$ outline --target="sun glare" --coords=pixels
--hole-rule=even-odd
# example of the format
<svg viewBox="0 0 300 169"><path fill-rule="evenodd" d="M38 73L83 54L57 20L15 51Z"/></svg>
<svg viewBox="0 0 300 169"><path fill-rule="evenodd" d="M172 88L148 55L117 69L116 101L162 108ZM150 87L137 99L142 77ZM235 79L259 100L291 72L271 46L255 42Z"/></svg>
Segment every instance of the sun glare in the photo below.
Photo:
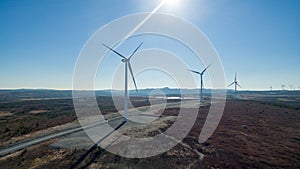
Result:
<svg viewBox="0 0 300 169"><path fill-rule="evenodd" d="M172 8L176 8L178 5L179 7L180 1L181 0L164 0L164 5L167 7Z"/></svg>

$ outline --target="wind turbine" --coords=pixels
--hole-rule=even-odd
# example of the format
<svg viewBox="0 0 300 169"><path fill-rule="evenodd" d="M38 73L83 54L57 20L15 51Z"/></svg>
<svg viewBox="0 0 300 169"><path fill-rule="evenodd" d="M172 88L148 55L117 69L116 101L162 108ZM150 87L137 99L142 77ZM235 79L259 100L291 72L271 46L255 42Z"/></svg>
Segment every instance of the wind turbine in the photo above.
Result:
<svg viewBox="0 0 300 169"><path fill-rule="evenodd" d="M235 73L235 77L233 82L232 83L228 85L228 87L232 86L234 83L235 87L235 98L237 94L237 87L238 85L241 89L241 87L238 83L237 78L237 73Z"/></svg>
<svg viewBox="0 0 300 169"><path fill-rule="evenodd" d="M108 46L104 44L102 45L104 46L115 53L116 54L123 58L122 59L121 61L125 64L125 85L124 102L124 112L125 118L124 116L124 121L127 121L128 119L128 72L128 68L129 68L131 75L132 78L135 86L136 91L137 91L137 87L130 62L130 60L140 47L142 46L143 42L133 51L133 53L127 58L113 49Z"/></svg>
<svg viewBox="0 0 300 169"><path fill-rule="evenodd" d="M188 69L188 71L191 71L192 72L200 75L200 84L201 82L200 87L200 102L203 102L203 75L207 69L212 65L210 64L201 72L200 72Z"/></svg>
<svg viewBox="0 0 300 169"><path fill-rule="evenodd" d="M286 85L281 85L282 90L284 90L285 86Z"/></svg>
<svg viewBox="0 0 300 169"><path fill-rule="evenodd" d="M270 91L272 92L273 91L273 87L271 85L270 87Z"/></svg>
<svg viewBox="0 0 300 169"><path fill-rule="evenodd" d="M293 90L293 85L290 85L290 89Z"/></svg>

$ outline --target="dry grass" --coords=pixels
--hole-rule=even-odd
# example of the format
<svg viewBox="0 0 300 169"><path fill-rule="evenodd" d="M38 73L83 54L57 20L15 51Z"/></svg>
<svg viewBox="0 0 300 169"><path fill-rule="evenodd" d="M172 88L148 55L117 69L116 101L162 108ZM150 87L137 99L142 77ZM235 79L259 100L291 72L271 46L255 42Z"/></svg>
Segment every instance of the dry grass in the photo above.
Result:
<svg viewBox="0 0 300 169"><path fill-rule="evenodd" d="M28 113L32 114L39 114L48 112L50 110L33 110Z"/></svg>
<svg viewBox="0 0 300 169"><path fill-rule="evenodd" d="M8 111L7 111L0 111L0 117L5 117L14 115L10 112Z"/></svg>

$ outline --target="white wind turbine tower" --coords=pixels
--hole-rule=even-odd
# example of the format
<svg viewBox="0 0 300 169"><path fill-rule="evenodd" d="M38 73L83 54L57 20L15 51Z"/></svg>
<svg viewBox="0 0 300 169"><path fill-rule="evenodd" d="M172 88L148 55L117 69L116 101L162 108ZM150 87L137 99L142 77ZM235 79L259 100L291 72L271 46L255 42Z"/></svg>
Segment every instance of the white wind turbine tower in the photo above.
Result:
<svg viewBox="0 0 300 169"><path fill-rule="evenodd" d="M237 87L238 85L241 89L241 87L238 83L237 78L237 73L235 73L235 75L234 82L232 82L232 83L228 85L228 87L232 86L234 83L235 86L235 98L237 94Z"/></svg>
<svg viewBox="0 0 300 169"><path fill-rule="evenodd" d="M125 63L125 85L124 102L124 116L125 114L124 120L127 121L128 119L128 72L128 68L129 68L135 87L135 88L137 92L137 87L133 73L132 68L130 62L130 60L132 57L137 51L141 46L144 43L142 42L133 52L128 58L127 58L113 49L108 46L104 44L102 45L104 46L118 55L124 59L120 60L124 63Z"/></svg>
<svg viewBox="0 0 300 169"><path fill-rule="evenodd" d="M207 69L211 66L211 64L207 66L201 73L197 71L187 69L192 72L200 75L200 102L203 102L203 75Z"/></svg>

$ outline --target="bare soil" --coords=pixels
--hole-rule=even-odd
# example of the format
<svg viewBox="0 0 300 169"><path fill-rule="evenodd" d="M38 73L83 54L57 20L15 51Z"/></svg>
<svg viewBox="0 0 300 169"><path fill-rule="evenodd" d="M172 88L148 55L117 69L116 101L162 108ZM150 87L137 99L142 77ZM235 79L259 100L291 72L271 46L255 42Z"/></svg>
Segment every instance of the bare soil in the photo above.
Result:
<svg viewBox="0 0 300 169"><path fill-rule="evenodd" d="M45 113L49 111L50 110L32 110L28 113L31 114L36 114Z"/></svg>
<svg viewBox="0 0 300 169"><path fill-rule="evenodd" d="M0 117L5 117L14 115L10 112L8 111L7 111L0 111Z"/></svg>

